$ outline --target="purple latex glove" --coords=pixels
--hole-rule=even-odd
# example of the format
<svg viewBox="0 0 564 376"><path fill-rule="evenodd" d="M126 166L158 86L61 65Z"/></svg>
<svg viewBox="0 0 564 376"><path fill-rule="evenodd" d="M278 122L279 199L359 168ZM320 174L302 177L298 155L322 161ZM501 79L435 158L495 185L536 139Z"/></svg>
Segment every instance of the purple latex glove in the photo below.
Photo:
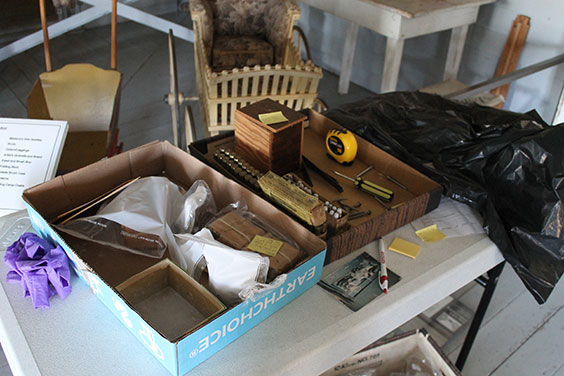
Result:
<svg viewBox="0 0 564 376"><path fill-rule="evenodd" d="M44 308L49 307L49 298L56 292L62 300L71 293L69 262L66 255L60 246L55 247L35 234L27 232L21 235L19 239L7 248L4 261L11 269L7 275L7 283L20 283L25 297L31 296L32 301L35 308Z"/></svg>

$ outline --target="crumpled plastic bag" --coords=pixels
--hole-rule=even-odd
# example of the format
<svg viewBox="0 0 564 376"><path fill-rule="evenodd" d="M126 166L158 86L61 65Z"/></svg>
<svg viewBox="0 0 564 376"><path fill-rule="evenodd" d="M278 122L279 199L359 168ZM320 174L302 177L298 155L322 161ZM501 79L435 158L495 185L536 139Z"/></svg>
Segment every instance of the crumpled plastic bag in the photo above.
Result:
<svg viewBox="0 0 564 376"><path fill-rule="evenodd" d="M145 256L161 258L168 246L171 257L181 268L186 269L187 265L179 251L174 238L174 233L188 233L204 225L206 220L216 212L215 202L210 189L204 181L200 180L195 182L186 193L177 185L165 177L145 177L131 184L105 205L99 209L96 215L75 219L56 227L61 230L75 236Z"/></svg>
<svg viewBox="0 0 564 376"><path fill-rule="evenodd" d="M240 291L252 289L257 285L265 282L269 266L269 259L257 253L233 249L215 240L209 229L205 228L193 235L189 234L179 234L175 235L180 250L188 262L188 273L198 280L204 267L207 266L210 290L222 300L227 306L234 306L241 302Z"/></svg>
<svg viewBox="0 0 564 376"><path fill-rule="evenodd" d="M47 241L30 232L23 234L6 249L4 260L11 270L7 273L6 280L10 283L20 283L24 297L31 297L34 308L49 308L49 298L57 293L62 300L71 293L69 260L62 248L58 244L55 248Z"/></svg>
<svg viewBox="0 0 564 376"><path fill-rule="evenodd" d="M234 250L215 240L209 230L202 229L194 235L190 233L203 227L217 211L211 190L203 180L197 180L186 193L177 185L164 177L147 177L134 182L98 210L96 215L75 219L59 226L59 229L72 235L134 253L152 257L161 258L167 248L173 261L198 281L207 266L210 290L226 304L233 306L240 302L239 291L254 289L256 284L265 282L269 264L268 258L249 252Z"/></svg>
<svg viewBox="0 0 564 376"><path fill-rule="evenodd" d="M464 105L435 95L415 92L396 92L378 95L333 109L323 114L412 166L441 184L446 196L468 204L478 210L484 219L484 228L537 301L543 304L564 272L564 214L562 206L564 191L564 125L549 126L534 112L523 114L475 105Z"/></svg>

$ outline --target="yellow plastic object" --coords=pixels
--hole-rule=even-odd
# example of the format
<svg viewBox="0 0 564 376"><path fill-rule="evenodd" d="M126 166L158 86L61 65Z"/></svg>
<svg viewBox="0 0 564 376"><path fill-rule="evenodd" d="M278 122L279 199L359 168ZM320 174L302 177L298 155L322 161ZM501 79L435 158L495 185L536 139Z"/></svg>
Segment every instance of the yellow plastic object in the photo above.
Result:
<svg viewBox="0 0 564 376"><path fill-rule="evenodd" d="M30 118L65 120L69 122L69 130L59 164L58 171L61 174L83 167L104 157L112 150L112 141L117 139L118 114L121 82L122 75L119 71L102 69L90 64L69 64L56 71L41 73L28 97L28 114Z"/></svg>
<svg viewBox="0 0 564 376"><path fill-rule="evenodd" d="M118 97L121 78L121 72L102 69L90 64L69 64L56 71L41 73L40 80L50 117L57 120L67 120L69 124L69 132L102 131L109 131L115 106L116 98Z"/></svg>
<svg viewBox="0 0 564 376"><path fill-rule="evenodd" d="M352 163L356 156L358 147L356 139L352 132L345 129L332 129L327 133L326 140L327 153L338 162L347 165Z"/></svg>

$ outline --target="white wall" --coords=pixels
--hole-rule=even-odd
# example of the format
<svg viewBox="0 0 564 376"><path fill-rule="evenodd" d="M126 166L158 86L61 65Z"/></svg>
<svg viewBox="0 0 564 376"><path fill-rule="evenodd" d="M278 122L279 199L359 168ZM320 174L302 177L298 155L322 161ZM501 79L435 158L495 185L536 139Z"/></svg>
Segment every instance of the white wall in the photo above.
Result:
<svg viewBox="0 0 564 376"><path fill-rule="evenodd" d="M493 77L500 56L513 21L517 15L522 14L531 17L531 26L525 46L517 68L525 67L560 54L564 53L564 0L497 0L497 3L486 5L481 7L477 23L470 27L458 79L467 84L475 84ZM425 36L409 39L405 42L404 50L397 90L414 90L441 81L449 38L450 30ZM347 25L347 21L299 3L302 12L299 24L304 30L308 38L315 63L332 72L339 72ZM504 108L522 113L535 108L547 122L551 123L564 81L564 63L558 66L515 81L512 85ZM385 49L385 38L361 26L358 36L352 76L352 82L375 92L379 92Z"/></svg>

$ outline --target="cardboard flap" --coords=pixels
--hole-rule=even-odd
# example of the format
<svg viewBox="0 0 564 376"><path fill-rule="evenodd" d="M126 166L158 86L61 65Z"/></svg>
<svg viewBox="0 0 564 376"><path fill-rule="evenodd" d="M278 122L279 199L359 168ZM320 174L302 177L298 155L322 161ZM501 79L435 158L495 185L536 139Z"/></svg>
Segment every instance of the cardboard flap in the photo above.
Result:
<svg viewBox="0 0 564 376"><path fill-rule="evenodd" d="M109 131L116 100L118 96L121 79L121 73L113 70L105 70L90 64L69 64L58 70L51 72L45 72L40 75L40 80L50 117L59 120L67 120L69 124L69 133L88 131Z"/></svg>
<svg viewBox="0 0 564 376"><path fill-rule="evenodd" d="M161 261L161 259L143 256L124 251L108 246L77 238L61 232L60 233L66 244L74 251L80 261L80 269L93 271L107 284L113 287L142 271ZM163 256L163 259L169 257L168 249Z"/></svg>
<svg viewBox="0 0 564 376"><path fill-rule="evenodd" d="M50 181L28 189L23 194L23 199L30 204L49 221L53 220L56 216L92 200L101 195L112 190L116 187L133 178L155 175L162 175L165 168L163 156L164 143L152 143L115 156L109 159L104 159L86 167L55 178ZM58 205L53 205L54 201Z"/></svg>

